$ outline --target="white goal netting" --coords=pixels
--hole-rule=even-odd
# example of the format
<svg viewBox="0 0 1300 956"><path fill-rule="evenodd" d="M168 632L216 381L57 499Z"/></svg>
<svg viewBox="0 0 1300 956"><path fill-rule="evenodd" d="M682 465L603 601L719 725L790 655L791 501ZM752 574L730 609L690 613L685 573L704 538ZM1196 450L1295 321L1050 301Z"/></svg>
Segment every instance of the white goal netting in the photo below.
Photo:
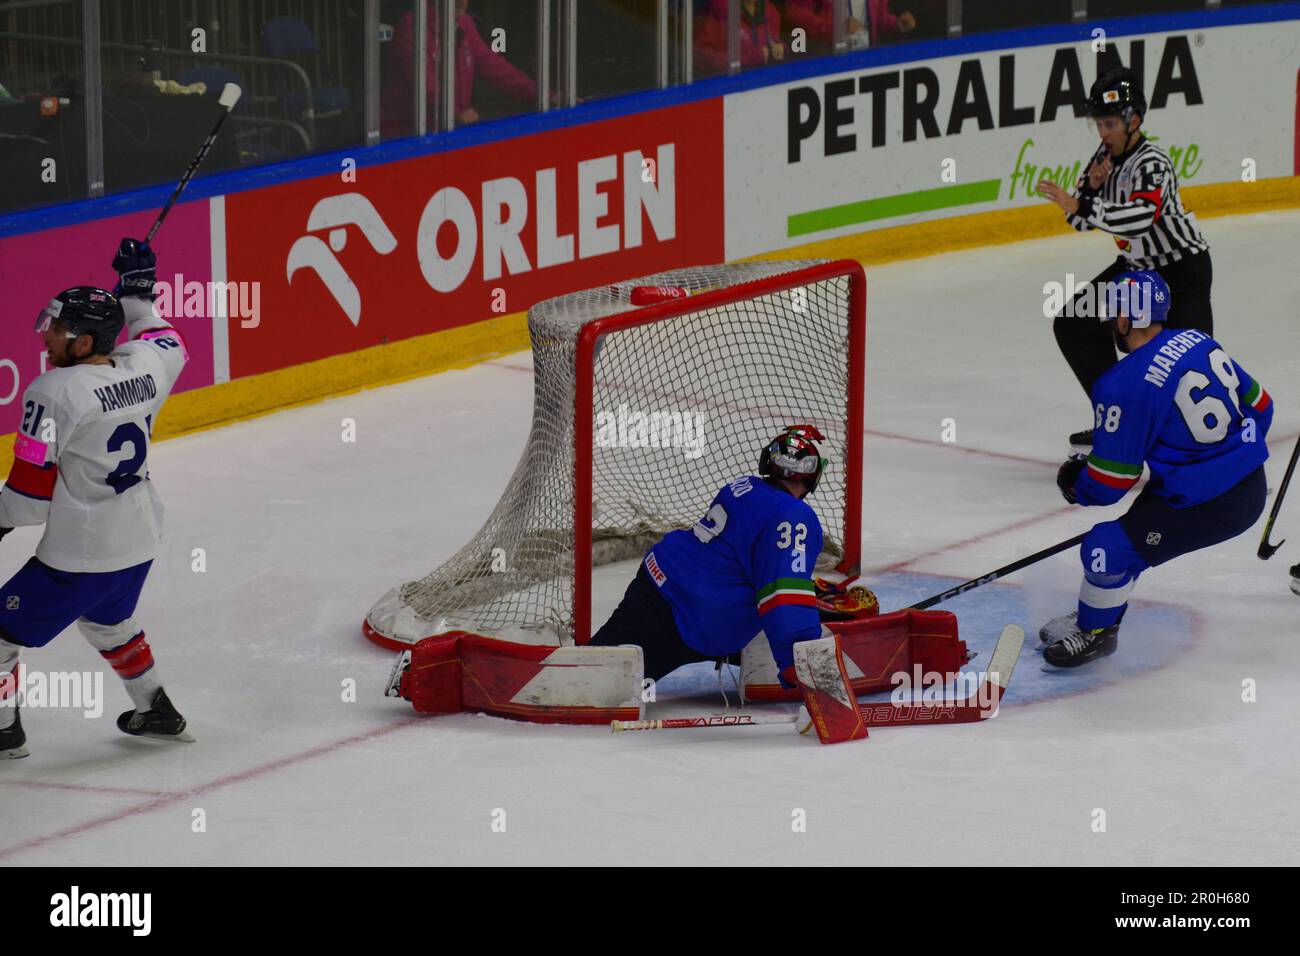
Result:
<svg viewBox="0 0 1300 956"><path fill-rule="evenodd" d="M578 337L587 324L632 311L631 290L637 287L681 287L691 294L737 287L815 265L809 261L747 263L676 270L559 297L535 305L528 317L535 374L533 421L525 450L502 497L478 534L440 567L387 593L367 615L367 632L397 642L410 643L450 626L497 634L519 625L547 625L564 635L585 637L592 622L574 620L576 562L602 563L638 557L665 533L697 522L722 484L755 471L762 446L788 423L814 423L827 437L822 452L831 462L816 493L808 499L822 520L826 546L819 566L836 563L842 553L848 489L844 470L849 382L850 278L842 275L778 291L743 289L726 302L601 335L589 377L578 369ZM578 554L575 493L585 468L591 473L591 549ZM592 440L579 443L575 437L576 390L580 381L591 381Z"/></svg>

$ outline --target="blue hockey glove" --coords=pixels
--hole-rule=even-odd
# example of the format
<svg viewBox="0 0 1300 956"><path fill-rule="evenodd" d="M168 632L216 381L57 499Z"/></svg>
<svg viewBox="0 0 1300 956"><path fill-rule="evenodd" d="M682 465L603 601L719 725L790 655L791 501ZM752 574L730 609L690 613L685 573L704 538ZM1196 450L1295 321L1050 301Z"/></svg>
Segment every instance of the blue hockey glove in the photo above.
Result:
<svg viewBox="0 0 1300 956"><path fill-rule="evenodd" d="M119 281L113 291L116 297L136 295L143 296L152 296L154 284L156 280L156 257L150 247L139 240L123 238L111 265L119 276Z"/></svg>

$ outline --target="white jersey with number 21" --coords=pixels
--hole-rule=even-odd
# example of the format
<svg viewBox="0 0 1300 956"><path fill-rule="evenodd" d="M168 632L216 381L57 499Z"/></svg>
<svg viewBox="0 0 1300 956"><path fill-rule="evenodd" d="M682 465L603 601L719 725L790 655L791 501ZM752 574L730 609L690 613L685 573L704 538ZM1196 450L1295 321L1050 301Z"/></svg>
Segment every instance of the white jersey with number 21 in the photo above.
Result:
<svg viewBox="0 0 1300 956"><path fill-rule="evenodd" d="M73 572L108 572L134 566L156 557L161 536L163 505L148 476L149 438L157 414L189 357L180 334L155 313L149 299L133 296L121 299L131 340L112 351L109 363L50 369L33 380L24 393L13 468L0 495L0 527L46 524L35 557L52 568Z"/></svg>

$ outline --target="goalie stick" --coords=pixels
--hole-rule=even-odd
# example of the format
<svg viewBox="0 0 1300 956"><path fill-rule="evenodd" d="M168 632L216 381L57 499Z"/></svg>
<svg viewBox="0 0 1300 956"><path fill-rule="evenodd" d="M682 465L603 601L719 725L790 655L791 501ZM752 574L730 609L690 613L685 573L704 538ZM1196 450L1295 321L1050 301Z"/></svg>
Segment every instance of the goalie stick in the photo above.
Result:
<svg viewBox="0 0 1300 956"><path fill-rule="evenodd" d="M1268 560L1285 543L1285 539L1279 541L1276 545L1270 544L1269 539L1275 520L1279 513L1282 501L1300 456L1300 436L1298 436L1296 444L1280 485L1270 514L1266 522L1257 555L1262 560Z"/></svg>
<svg viewBox="0 0 1300 956"><path fill-rule="evenodd" d="M1024 642L1024 630L1017 625L1007 624L998 639L983 682L976 692L963 700L948 704L882 703L858 704L867 728L898 726L944 724L974 722L996 716L1001 698L1009 683ZM731 714L633 721L611 721L611 732L752 726L768 724L795 724L799 715L775 715Z"/></svg>
<svg viewBox="0 0 1300 956"><path fill-rule="evenodd" d="M213 144L222 126L242 95L242 90L236 83L225 83L218 100L220 110L216 123L160 212L145 238L144 245L148 245L153 239L168 214L192 178Z"/></svg>

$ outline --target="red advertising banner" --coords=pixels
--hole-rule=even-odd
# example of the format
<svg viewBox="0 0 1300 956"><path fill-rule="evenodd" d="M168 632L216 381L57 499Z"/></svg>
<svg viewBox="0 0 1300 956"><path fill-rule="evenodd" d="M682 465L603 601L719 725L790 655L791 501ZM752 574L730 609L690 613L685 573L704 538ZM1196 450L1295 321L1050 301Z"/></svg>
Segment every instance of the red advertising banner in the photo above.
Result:
<svg viewBox="0 0 1300 956"><path fill-rule="evenodd" d="M17 431L23 389L47 368L41 335L34 331L35 318L51 298L67 288L83 284L96 285L111 290L118 279L110 266L121 237L143 238L157 213L153 209L29 234L0 238L0 284L6 291L6 322L0 329L0 434ZM211 275L211 261L208 201L178 204L153 244L158 256L159 308L185 336L190 359L176 385L175 392L213 384L213 331L207 317L206 291ZM188 301L203 305L184 308L188 289Z"/></svg>
<svg viewBox="0 0 1300 956"><path fill-rule="evenodd" d="M232 379L522 310L547 297L658 270L723 259L722 101L718 99L550 131L514 139L230 195L226 200L228 280L261 284L257 316L230 318L230 369Z"/></svg>

